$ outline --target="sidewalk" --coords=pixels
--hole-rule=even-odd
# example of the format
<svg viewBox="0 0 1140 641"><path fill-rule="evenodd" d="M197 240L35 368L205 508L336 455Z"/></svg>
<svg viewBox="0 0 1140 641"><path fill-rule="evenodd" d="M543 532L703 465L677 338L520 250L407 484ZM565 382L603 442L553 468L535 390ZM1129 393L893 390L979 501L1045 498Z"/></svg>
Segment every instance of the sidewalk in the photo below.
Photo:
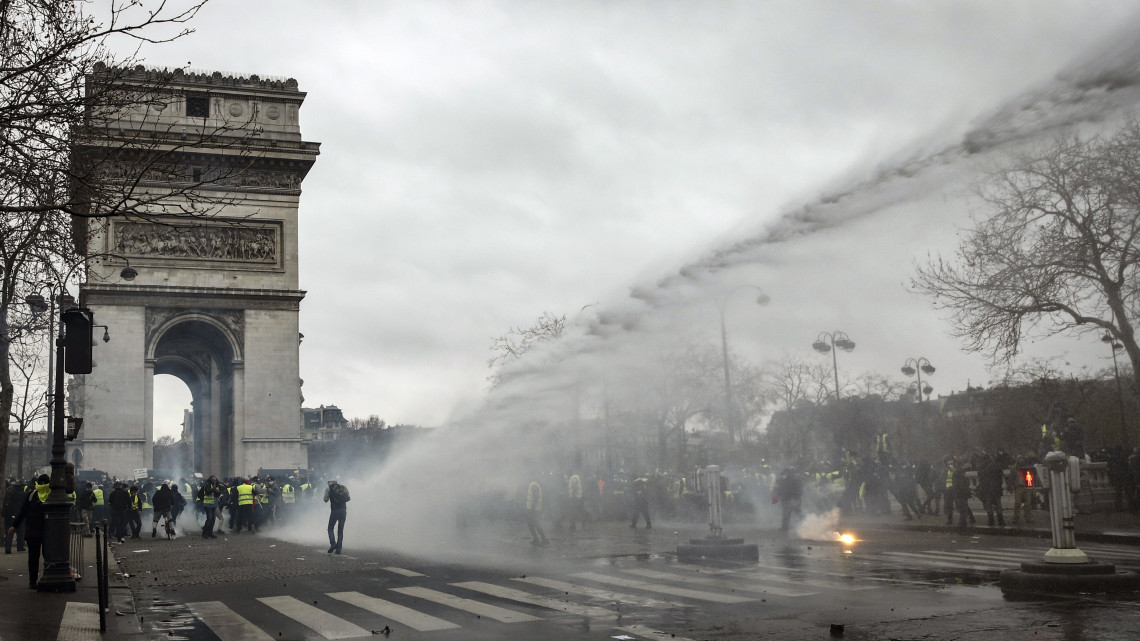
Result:
<svg viewBox="0 0 1140 641"><path fill-rule="evenodd" d="M105 633L99 633L98 604L98 583L96 573L96 545L94 537L84 539L81 577L76 584L76 591L71 593L39 592L28 588L27 565L27 552L17 552L14 540L11 554L0 555L0 599L5 605L0 611L0 641L89 641L93 639L110 639L130 641L140 641L144 639L134 611L134 603L126 583L119 574L119 570L112 553L108 570L110 607L106 617L107 629Z"/></svg>

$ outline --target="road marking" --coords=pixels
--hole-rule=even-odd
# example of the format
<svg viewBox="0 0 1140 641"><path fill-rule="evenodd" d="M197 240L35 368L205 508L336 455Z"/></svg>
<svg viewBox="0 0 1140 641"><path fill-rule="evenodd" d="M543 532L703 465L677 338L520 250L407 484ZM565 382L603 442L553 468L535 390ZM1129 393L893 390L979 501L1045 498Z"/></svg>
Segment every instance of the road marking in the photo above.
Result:
<svg viewBox="0 0 1140 641"><path fill-rule="evenodd" d="M1010 553L1005 553L993 552L986 550L971 550L959 552L954 554L961 554L971 558L978 558L984 560L1000 561L1007 563L1018 563L1032 559L1032 555L1018 555ZM931 551L937 554L937 551Z"/></svg>
<svg viewBox="0 0 1140 641"><path fill-rule="evenodd" d="M937 551L932 550L919 553L919 556L932 558L936 560L944 560L952 562L996 569L1009 569L1011 564L1020 562L1020 559L1011 560L1007 559L992 558L980 556L971 550L963 551Z"/></svg>
<svg viewBox="0 0 1140 641"><path fill-rule="evenodd" d="M340 639L371 636L371 632L322 610L289 596L278 596L256 598L261 602L271 608L313 630L327 639Z"/></svg>
<svg viewBox="0 0 1140 641"><path fill-rule="evenodd" d="M800 597L819 594L815 592L806 592L790 590L776 587L760 586L752 587L735 584L730 581L710 577L682 576L665 572L646 569L627 569L622 571L624 572L653 579L678 581L726 589L788 597Z"/></svg>
<svg viewBox="0 0 1140 641"><path fill-rule="evenodd" d="M688 638L666 633L638 625L630 625L617 628L617 630L646 637L658 641L694 641Z"/></svg>
<svg viewBox="0 0 1140 641"><path fill-rule="evenodd" d="M208 627L223 641L274 641L272 637L250 622L236 613L219 601L197 602L187 604L192 613Z"/></svg>
<svg viewBox="0 0 1140 641"><path fill-rule="evenodd" d="M538 577L529 576L513 578L513 580L573 594L577 594L614 603L615 608L627 603L644 607L659 609L668 609L689 607L682 603L667 601L625 593L585 586L579 584Z"/></svg>
<svg viewBox="0 0 1140 641"><path fill-rule="evenodd" d="M90 639L101 638L99 630L99 618L98 605L94 603L75 602L71 601L66 603L56 641L86 641Z"/></svg>
<svg viewBox="0 0 1140 641"><path fill-rule="evenodd" d="M394 591L410 596L442 604L457 609L505 623L509 623L542 620L536 617L523 613L473 600L462 598L442 592L422 587L406 587L404 588L393 588Z"/></svg>
<svg viewBox="0 0 1140 641"><path fill-rule="evenodd" d="M389 601L350 591L350 592L327 593L326 596L342 601L390 619L421 632L457 628L461 626L447 621Z"/></svg>
<svg viewBox="0 0 1140 641"><path fill-rule="evenodd" d="M455 586L510 600L580 616L593 617L612 617L618 615L614 611L594 606L582 605L569 601L542 596L523 591L482 582L471 581L450 584Z"/></svg>
<svg viewBox="0 0 1140 641"><path fill-rule="evenodd" d="M396 567L385 567L384 569L390 572L401 575L407 577L422 577L426 575L420 573L402 568Z"/></svg>
<svg viewBox="0 0 1140 641"><path fill-rule="evenodd" d="M693 590L666 585L609 576L591 572L585 572L572 575L577 577L608 584L654 592L658 592L686 598L722 603L741 603L755 601L755 598L726 595L712 592Z"/></svg>
<svg viewBox="0 0 1140 641"><path fill-rule="evenodd" d="M886 556L899 557L903 557L909 560L919 561L922 564L961 570L972 569L977 570L994 571L1006 567L1002 564L974 563L967 565L965 559L958 559L954 557L937 560L928 554L921 554L898 552L886 552Z"/></svg>

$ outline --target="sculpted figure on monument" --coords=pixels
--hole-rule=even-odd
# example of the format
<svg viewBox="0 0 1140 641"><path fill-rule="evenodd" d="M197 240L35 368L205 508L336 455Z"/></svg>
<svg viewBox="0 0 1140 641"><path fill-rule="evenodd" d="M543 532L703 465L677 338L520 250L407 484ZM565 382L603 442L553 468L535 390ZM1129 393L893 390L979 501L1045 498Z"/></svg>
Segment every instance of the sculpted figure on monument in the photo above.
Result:
<svg viewBox="0 0 1140 641"><path fill-rule="evenodd" d="M157 256L177 258L199 258L219 260L270 263L275 262L277 243L275 229L266 227L208 226L180 226L145 223L122 222L117 224L114 231L114 251L125 256Z"/></svg>

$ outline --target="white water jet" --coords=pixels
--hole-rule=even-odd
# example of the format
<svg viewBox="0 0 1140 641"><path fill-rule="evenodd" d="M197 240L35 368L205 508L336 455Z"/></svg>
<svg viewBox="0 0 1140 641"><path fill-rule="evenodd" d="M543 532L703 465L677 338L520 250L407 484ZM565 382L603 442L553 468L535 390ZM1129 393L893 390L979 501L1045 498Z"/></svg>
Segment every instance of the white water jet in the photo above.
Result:
<svg viewBox="0 0 1140 641"><path fill-rule="evenodd" d="M762 283L773 300L762 335L742 336L737 345L767 357L775 356L775 347L799 341L804 322L835 315L818 313L829 306L848 318L867 316L878 341L889 343L895 323L913 323L915 304L898 283L861 282L861 261L897 259L899 279L908 271L917 251L946 242L973 206L967 193L970 181L1023 146L1044 142L1065 130L1108 131L1129 115L1140 96L1140 47L1130 33L1059 73L1054 80L1002 104L955 140L934 146L927 143L898 155L898 160L826 191L818 200L788 210L778 221L713 251L653 283L632 287L629 297L605 301L573 318L559 341L539 347L503 369L503 383L489 394L484 406L468 410L369 474L344 479L354 491L346 531L346 548L365 546L440 557L460 557L504 548L503 536L518 535L505 546L519 546L527 530L521 521L500 529L456 527L456 519L483 494L507 497L533 478L543 481L549 497L564 472L575 464L571 456L586 425L597 425L615 398L635 404L645 392L639 385L653 371L651 356L694 335L714 335L715 300L739 284ZM835 511L806 518L797 531L802 538L833 541L838 517ZM869 311L857 307L860 288L898 288L900 300ZM291 529L310 541L324 540L323 511L318 508L304 526Z"/></svg>

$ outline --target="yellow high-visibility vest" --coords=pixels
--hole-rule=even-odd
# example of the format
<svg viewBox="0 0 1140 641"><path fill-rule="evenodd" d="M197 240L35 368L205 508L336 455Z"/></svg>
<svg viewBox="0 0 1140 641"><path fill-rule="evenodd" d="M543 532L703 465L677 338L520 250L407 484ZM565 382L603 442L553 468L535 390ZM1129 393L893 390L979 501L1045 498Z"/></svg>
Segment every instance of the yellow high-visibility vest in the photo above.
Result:
<svg viewBox="0 0 1140 641"><path fill-rule="evenodd" d="M294 488L291 484L286 483L282 488L282 499L283 503L288 504L293 504L296 500Z"/></svg>
<svg viewBox="0 0 1140 641"><path fill-rule="evenodd" d="M248 505L252 505L254 501L253 498L253 487L248 484L244 484L237 486L238 496L238 506Z"/></svg>
<svg viewBox="0 0 1140 641"><path fill-rule="evenodd" d="M104 505L104 494L102 488L97 488L93 490L94 498L94 505L99 506Z"/></svg>

